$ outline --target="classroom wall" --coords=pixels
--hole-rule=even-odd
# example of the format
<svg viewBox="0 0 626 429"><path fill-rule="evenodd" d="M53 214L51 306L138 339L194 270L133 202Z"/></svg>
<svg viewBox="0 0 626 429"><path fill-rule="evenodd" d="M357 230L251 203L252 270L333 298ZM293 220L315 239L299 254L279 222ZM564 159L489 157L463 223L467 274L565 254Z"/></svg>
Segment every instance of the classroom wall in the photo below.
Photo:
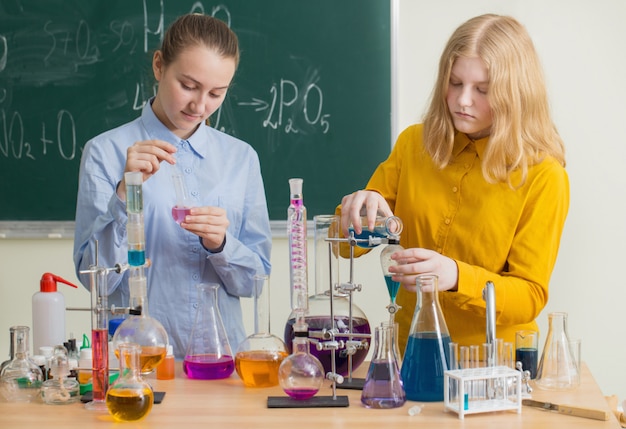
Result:
<svg viewBox="0 0 626 429"><path fill-rule="evenodd" d="M626 240L626 224L624 220L626 177L623 172L626 147L618 138L626 112L626 82L623 77L626 61L622 45L626 37L626 3L622 0L509 0L505 2L498 0L447 0L443 2L419 2L411 0L397 0L398 16L396 83L397 94L394 104L394 134L420 118L430 94L440 52L454 28L469 17L487 12L513 15L525 24L534 40L544 65L555 122L567 146L568 170L571 183L571 204L558 260L552 278L549 303L539 318L542 334L540 345L545 339L548 312L565 310L569 315L570 337L582 339L582 355L605 394L616 394L622 399L626 399L626 374L622 364L626 351L622 305L626 298L625 281L620 274L624 258L623 244ZM49 271L75 282L71 239L0 239L0 360L8 358L9 326L20 324L31 325L31 296L38 288L42 273ZM363 284L363 291L355 293L355 302L363 309L372 324L387 318L384 306L388 299L375 251L355 262L355 282ZM287 242L285 237L276 236L273 243L271 288L272 294L271 322L273 334L280 335L290 311ZM67 332L79 337L90 332L90 318L88 312L67 312ZM87 307L90 302L88 291L60 286L68 306ZM249 311L245 322L248 331L253 332ZM244 300L244 305L252 309L250 300Z"/></svg>

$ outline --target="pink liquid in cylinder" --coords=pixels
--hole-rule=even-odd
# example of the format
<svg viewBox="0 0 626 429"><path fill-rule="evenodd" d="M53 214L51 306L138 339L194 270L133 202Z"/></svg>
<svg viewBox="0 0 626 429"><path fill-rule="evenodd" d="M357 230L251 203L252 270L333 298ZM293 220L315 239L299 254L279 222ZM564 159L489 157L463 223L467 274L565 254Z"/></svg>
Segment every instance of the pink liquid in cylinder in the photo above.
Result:
<svg viewBox="0 0 626 429"><path fill-rule="evenodd" d="M174 206L172 209L172 216L175 221L179 224L185 221L185 217L190 214L190 208L186 207L182 207Z"/></svg>
<svg viewBox="0 0 626 429"><path fill-rule="evenodd" d="M186 356L183 363L183 369L189 378L194 379L201 379L205 380L210 379L221 379L229 377L233 372L235 368L234 357L226 355L220 356L206 354L204 355L198 355Z"/></svg>

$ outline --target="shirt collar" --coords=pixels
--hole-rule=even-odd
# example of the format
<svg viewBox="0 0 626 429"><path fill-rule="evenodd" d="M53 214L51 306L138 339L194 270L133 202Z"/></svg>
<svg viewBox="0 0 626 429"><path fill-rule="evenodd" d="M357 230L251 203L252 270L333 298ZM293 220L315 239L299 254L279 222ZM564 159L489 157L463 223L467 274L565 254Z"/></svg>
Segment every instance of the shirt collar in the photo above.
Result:
<svg viewBox="0 0 626 429"><path fill-rule="evenodd" d="M165 141L179 147L187 142L191 150L204 159L208 151L208 137L204 125L201 124L198 128L188 139L184 140L177 136L164 125L157 117L152 108L152 104L154 96L144 105L142 112L142 120L151 138Z"/></svg>
<svg viewBox="0 0 626 429"><path fill-rule="evenodd" d="M487 144L489 140L489 135L483 138L478 140L473 140L468 137L465 133L457 132L454 141L453 156L456 157L462 152L468 148L474 148L473 149L481 159L486 148Z"/></svg>

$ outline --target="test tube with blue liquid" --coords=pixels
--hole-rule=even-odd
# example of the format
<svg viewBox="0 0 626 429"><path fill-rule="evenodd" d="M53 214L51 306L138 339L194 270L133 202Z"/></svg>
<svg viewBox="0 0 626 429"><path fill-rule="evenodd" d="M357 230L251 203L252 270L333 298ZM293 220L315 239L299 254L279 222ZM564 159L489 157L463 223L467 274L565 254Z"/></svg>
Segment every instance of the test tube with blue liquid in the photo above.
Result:
<svg viewBox="0 0 626 429"><path fill-rule="evenodd" d="M142 188L143 178L141 172L125 172L127 213L128 217L127 226L128 256L128 263L132 266L142 266L146 263L145 254L145 240L143 210L143 203Z"/></svg>

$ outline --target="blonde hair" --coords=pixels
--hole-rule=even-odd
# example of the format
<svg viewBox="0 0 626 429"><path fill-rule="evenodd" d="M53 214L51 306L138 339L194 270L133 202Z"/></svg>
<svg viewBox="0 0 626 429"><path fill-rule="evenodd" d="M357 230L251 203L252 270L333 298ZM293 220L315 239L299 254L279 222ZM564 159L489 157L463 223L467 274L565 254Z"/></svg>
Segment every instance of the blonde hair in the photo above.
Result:
<svg viewBox="0 0 626 429"><path fill-rule="evenodd" d="M564 145L551 119L542 68L532 41L525 28L512 17L487 14L470 19L459 27L450 38L441 56L438 75L429 108L424 117L424 138L426 150L441 169L447 166L451 159L456 132L446 100L452 66L458 57L478 57L484 62L489 74L488 98L493 118L489 141L482 160L483 175L489 183L507 182L511 185L511 174L518 169L521 173L519 185L525 182L529 166L539 162L548 155L565 167L565 154Z"/></svg>
<svg viewBox="0 0 626 429"><path fill-rule="evenodd" d="M168 65L174 61L179 53L191 46L203 45L214 50L223 58L234 58L236 68L239 62L240 55L237 36L228 26L225 22L213 17L196 13L182 15L174 21L167 30L165 34L160 48L164 65Z"/></svg>

